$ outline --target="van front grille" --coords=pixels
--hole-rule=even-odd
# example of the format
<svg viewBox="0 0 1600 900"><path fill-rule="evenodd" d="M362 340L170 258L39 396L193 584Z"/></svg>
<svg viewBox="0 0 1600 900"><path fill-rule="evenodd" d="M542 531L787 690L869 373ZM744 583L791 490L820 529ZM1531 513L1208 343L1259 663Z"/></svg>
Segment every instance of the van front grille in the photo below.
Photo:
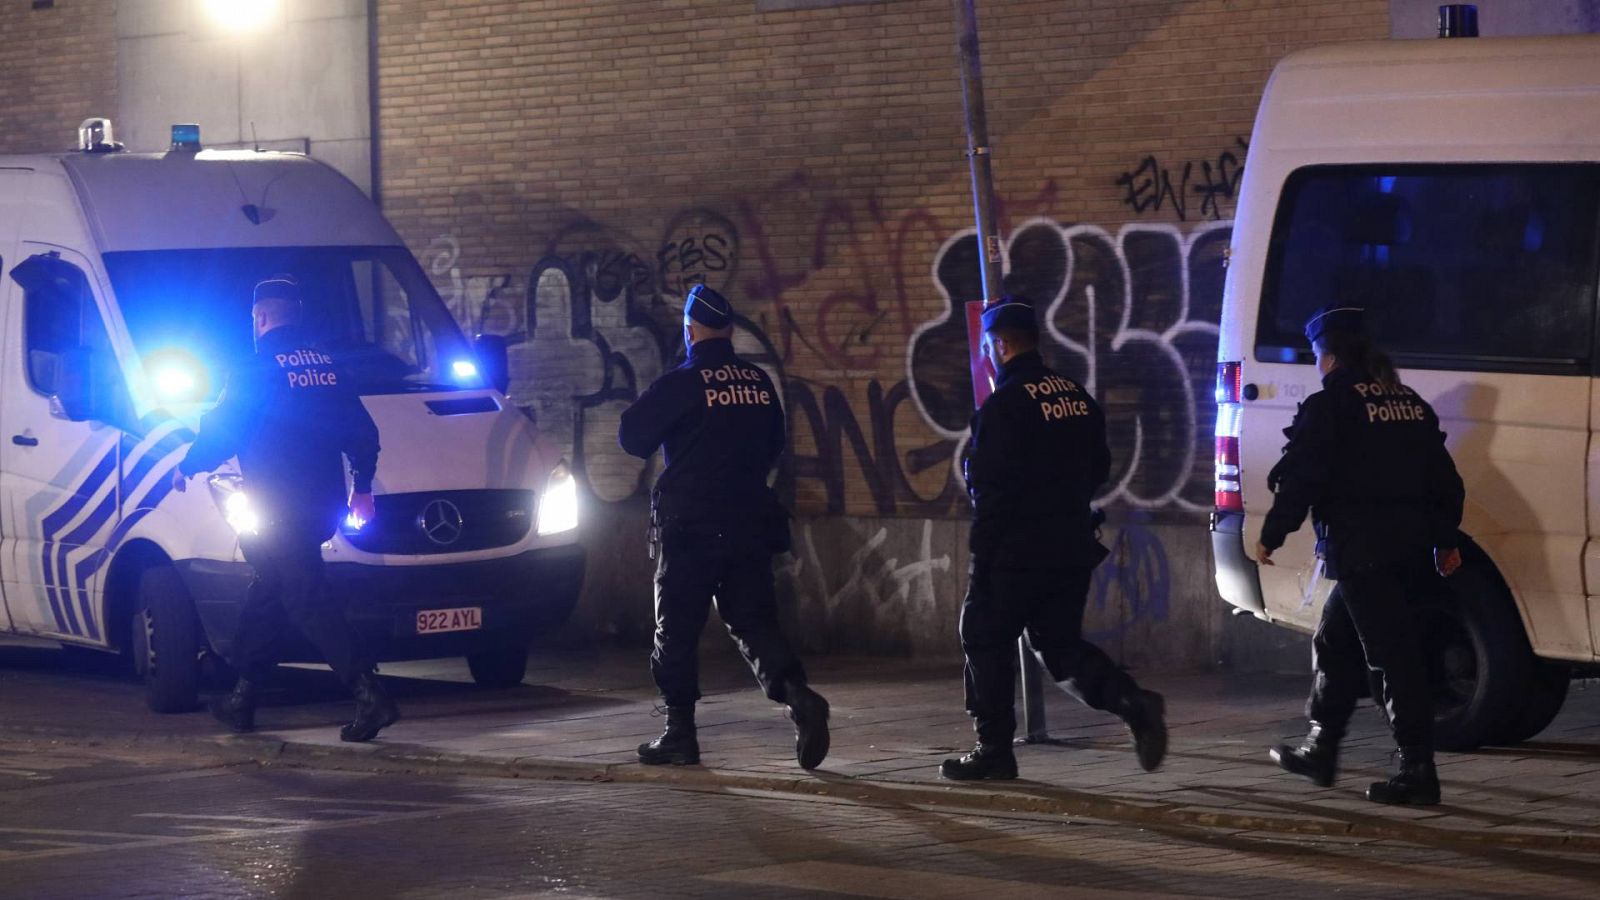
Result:
<svg viewBox="0 0 1600 900"><path fill-rule="evenodd" d="M345 530L345 536L353 546L365 552L401 555L419 555L466 552L509 546L521 541L528 534L534 513L534 492L527 490L470 490L462 491L424 492L380 495L375 498L375 518L358 531Z"/></svg>

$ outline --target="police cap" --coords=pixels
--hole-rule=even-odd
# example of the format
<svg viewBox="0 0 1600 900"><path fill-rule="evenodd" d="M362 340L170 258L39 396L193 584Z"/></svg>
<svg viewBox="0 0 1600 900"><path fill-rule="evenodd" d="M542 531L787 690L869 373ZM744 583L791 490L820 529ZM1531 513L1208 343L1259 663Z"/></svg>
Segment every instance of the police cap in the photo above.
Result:
<svg viewBox="0 0 1600 900"><path fill-rule="evenodd" d="M985 333L1000 328L1014 329L1037 335L1039 329L1034 307L1024 298L1016 296L1002 296L998 302L987 307L981 314L982 327Z"/></svg>
<svg viewBox="0 0 1600 900"><path fill-rule="evenodd" d="M713 329L728 328L732 321L732 308L728 300L719 293L704 284L694 285L686 296L685 315L694 321Z"/></svg>
<svg viewBox="0 0 1600 900"><path fill-rule="evenodd" d="M1330 332L1340 332L1352 334L1362 334L1364 330L1364 308L1352 304L1335 302L1326 306L1306 321L1305 334L1309 342L1315 343L1322 339L1324 335Z"/></svg>
<svg viewBox="0 0 1600 900"><path fill-rule="evenodd" d="M254 289L253 303L259 303L266 300L281 300L297 303L301 301L300 287L297 280L291 275L281 274L272 276L257 283Z"/></svg>

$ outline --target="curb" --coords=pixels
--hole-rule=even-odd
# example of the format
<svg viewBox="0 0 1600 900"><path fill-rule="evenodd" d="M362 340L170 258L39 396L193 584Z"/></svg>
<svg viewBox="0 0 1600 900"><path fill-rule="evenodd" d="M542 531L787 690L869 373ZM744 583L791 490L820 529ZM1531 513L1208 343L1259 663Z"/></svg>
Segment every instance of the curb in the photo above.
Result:
<svg viewBox="0 0 1600 900"><path fill-rule="evenodd" d="M307 743L260 736L93 733L63 729L19 727L8 732L70 744L151 746L204 755L234 764L249 763L331 771L526 779L544 781L657 785L704 791L745 790L891 806L912 806L962 810L977 813L1019 813L1089 819L1168 831L1195 829L1258 832L1299 836L1388 840L1445 848L1491 848L1566 851L1600 855L1600 833L1542 831L1495 826L1492 830L1469 830L1405 820L1288 816L1235 812L1224 808L1127 799L1030 782L995 785L984 790L883 777L864 779L818 773L789 776L763 775L698 767L646 767L631 763L587 763L536 757L490 758L470 754L441 752L421 745L386 743L340 745Z"/></svg>

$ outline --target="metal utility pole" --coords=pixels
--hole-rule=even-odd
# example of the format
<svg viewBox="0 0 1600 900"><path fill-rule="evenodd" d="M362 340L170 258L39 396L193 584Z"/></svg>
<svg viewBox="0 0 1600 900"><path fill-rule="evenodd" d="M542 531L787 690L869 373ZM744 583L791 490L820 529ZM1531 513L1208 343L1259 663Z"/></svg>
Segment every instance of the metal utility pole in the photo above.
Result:
<svg viewBox="0 0 1600 900"><path fill-rule="evenodd" d="M998 298L1001 291L1000 241L996 222L991 159L975 6L975 0L954 0L967 138L967 148L979 245L983 298L977 298L985 302Z"/></svg>
<svg viewBox="0 0 1600 900"><path fill-rule="evenodd" d="M992 154L989 139L975 4L975 0L954 0L967 138L967 148L979 249L982 298L966 298L969 329L976 329L978 312L983 304L998 298L1002 292L1001 247L996 217L992 173ZM1044 706L1042 668L1025 636L1018 641L1024 705L1024 743L1049 743ZM975 350L977 334L969 334L969 346ZM988 393L974 383L980 399Z"/></svg>

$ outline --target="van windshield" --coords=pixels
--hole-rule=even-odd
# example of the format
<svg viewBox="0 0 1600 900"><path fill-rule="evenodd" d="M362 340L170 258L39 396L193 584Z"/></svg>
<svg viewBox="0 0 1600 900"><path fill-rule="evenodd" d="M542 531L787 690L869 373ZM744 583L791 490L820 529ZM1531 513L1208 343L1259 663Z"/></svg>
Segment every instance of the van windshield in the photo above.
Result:
<svg viewBox="0 0 1600 900"><path fill-rule="evenodd" d="M1256 338L1256 359L1271 362L1311 361L1302 325L1316 310L1333 301L1363 305L1375 340L1404 367L1569 374L1587 373L1594 339L1600 221L1600 166L1588 164L1321 165L1295 171L1286 182L1273 226Z"/></svg>
<svg viewBox="0 0 1600 900"><path fill-rule="evenodd" d="M206 399L215 398L231 365L253 353L251 307L254 284L276 274L291 274L300 282L306 326L319 347L336 356L356 380L356 388L365 394L447 390L482 386L478 379L457 377L474 370L459 364L473 359L469 345L410 253L405 248L318 247L140 251L106 253L105 263L124 320L137 351L148 364L155 357L178 356L198 369L199 393Z"/></svg>

